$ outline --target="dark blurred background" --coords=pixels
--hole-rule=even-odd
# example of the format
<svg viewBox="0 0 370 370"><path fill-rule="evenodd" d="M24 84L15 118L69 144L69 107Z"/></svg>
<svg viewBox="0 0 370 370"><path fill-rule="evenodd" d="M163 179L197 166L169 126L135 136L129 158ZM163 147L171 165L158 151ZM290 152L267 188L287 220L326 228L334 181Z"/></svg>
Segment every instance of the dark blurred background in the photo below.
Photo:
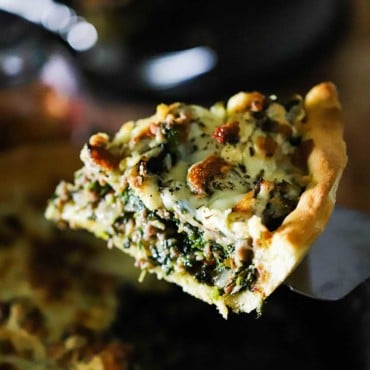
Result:
<svg viewBox="0 0 370 370"><path fill-rule="evenodd" d="M123 122L153 113L158 103L179 100L191 103L211 104L241 90L260 90L285 96L296 92L305 94L312 85L329 79L337 85L344 112L345 136L348 148L349 162L338 191L338 204L370 213L370 2L366 0L274 0L246 1L92 0L57 1L47 0L0 0L0 156L6 156L13 148L62 140L71 141L79 148L89 134L100 129L113 133ZM141 295L131 289L123 293L126 298L121 309L122 320L117 323L118 333L125 333L125 339L134 341L143 355L140 369L201 368L213 367L236 368L250 360L253 367L268 368L276 362L286 368L307 368L325 369L346 366L352 369L370 370L370 336L369 284L365 284L338 304L310 301L281 289L266 310L265 319L246 318L225 322L210 308L178 292L166 297ZM172 350L166 363L153 363L168 355L167 346ZM211 346L225 358L211 357ZM194 334L193 328L203 326L201 332ZM199 366L189 363L194 358ZM290 357L289 347L296 353ZM223 346L224 341L233 345Z"/></svg>
<svg viewBox="0 0 370 370"><path fill-rule="evenodd" d="M34 27L4 14L1 19L2 33L1 46L22 47L26 39L35 54L34 69L40 67L41 57L47 57L52 43L60 44L73 56L73 62L81 72L93 93L112 98L119 98L202 100L211 101L225 97L239 89L273 89L311 70L327 57L343 38L348 28L353 4L347 0L300 0L296 1L276 0L244 1L237 0L215 1L189 0L185 2L165 0L118 0L114 1L74 0L59 2L48 0L35 0L31 2L17 0L3 1L8 12L15 13L38 26ZM20 79L14 68L10 71L8 62L8 69L14 81ZM31 65L27 67L30 75Z"/></svg>

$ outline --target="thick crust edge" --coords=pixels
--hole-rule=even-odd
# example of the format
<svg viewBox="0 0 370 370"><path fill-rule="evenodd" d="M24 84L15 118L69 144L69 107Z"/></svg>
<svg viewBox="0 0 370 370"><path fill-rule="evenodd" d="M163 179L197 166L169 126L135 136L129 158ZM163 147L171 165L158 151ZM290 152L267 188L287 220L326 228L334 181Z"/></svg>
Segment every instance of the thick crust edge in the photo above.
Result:
<svg viewBox="0 0 370 370"><path fill-rule="evenodd" d="M274 233L271 239L271 244L262 252L258 267L261 273L261 277L257 284L255 294L263 299L272 293L300 263L314 242L324 229L331 215L335 204L337 187L347 162L346 147L343 137L343 126L341 106L338 97L336 86L330 82L325 82L313 87L307 94L304 101L307 116L307 120L304 127L303 140L313 140L314 146L308 158L308 168L311 179L306 191L302 194L295 210L287 216L283 223ZM237 311L246 311L251 307L247 301L249 297L242 293L235 299L229 299L228 303Z"/></svg>

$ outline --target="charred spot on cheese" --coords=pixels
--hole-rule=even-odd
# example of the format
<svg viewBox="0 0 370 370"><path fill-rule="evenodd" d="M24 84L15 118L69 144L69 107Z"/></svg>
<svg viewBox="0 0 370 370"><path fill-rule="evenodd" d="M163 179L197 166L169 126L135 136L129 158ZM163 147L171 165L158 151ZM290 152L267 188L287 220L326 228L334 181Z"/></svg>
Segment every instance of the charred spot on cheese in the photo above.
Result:
<svg viewBox="0 0 370 370"><path fill-rule="evenodd" d="M101 167L107 170L113 170L118 166L119 160L118 158L117 158L103 146L100 146L88 144L88 149L91 157L96 164Z"/></svg>
<svg viewBox="0 0 370 370"><path fill-rule="evenodd" d="M207 194L208 184L212 178L223 175L230 170L230 165L223 159L217 156L211 155L204 160L191 166L188 171L188 183L191 191L200 196L204 196Z"/></svg>
<svg viewBox="0 0 370 370"><path fill-rule="evenodd" d="M238 142L239 140L239 122L228 122L216 128L212 136L220 143L222 144L229 143L234 144Z"/></svg>
<svg viewBox="0 0 370 370"><path fill-rule="evenodd" d="M272 232L280 227L286 217L294 210L305 187L310 144L301 139L305 116L302 99L296 96L284 104L275 96L267 97L260 93L238 93L225 104L217 104L209 109L199 106L176 103L169 105L161 104L153 116L123 125L111 141L105 135L95 138L82 150L81 157L85 165L76 177L74 184L62 183L57 187L57 197L49 202L47 217L58 221L62 219L77 227L85 228L134 257L139 268L151 271L160 269L165 277L175 273L187 273L200 283L215 288L220 296L234 295L246 290L253 290L255 282L262 273L254 257L262 239L270 237Z"/></svg>

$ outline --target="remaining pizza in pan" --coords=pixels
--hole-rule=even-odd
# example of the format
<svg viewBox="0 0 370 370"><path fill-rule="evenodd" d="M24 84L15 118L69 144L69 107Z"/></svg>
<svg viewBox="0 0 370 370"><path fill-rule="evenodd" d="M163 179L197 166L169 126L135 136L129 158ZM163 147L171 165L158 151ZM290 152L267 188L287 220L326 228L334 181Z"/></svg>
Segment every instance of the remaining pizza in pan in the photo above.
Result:
<svg viewBox="0 0 370 370"><path fill-rule="evenodd" d="M115 319L118 305L118 290L122 282L120 278L110 272L112 266L108 257L112 252L101 246L97 239L87 234L59 230L51 223L46 221L43 214L46 201L60 176L69 176L78 164L76 152L67 144L55 144L9 150L0 154L0 171L5 175L0 184L0 369L29 369L36 370L79 369L124 370L129 365L132 347L111 335L110 328ZM113 259L119 258L121 253L117 252Z"/></svg>
<svg viewBox="0 0 370 370"><path fill-rule="evenodd" d="M326 81L314 87L303 97L296 95L284 101L273 95L268 96L258 92L241 92L231 97L226 104L218 103L209 108L181 103L159 105L154 116L123 124L113 138L104 133L94 134L80 152L84 166L76 172L73 183L62 181L47 205L46 216L62 225L85 229L108 241L108 246L114 246L134 257L136 266L143 270L156 273L158 277L179 285L187 292L211 304L215 304L225 318L229 309L235 312L260 311L262 303L286 278L300 262L314 241L323 230L333 210L338 183L347 161L340 106L335 85Z"/></svg>

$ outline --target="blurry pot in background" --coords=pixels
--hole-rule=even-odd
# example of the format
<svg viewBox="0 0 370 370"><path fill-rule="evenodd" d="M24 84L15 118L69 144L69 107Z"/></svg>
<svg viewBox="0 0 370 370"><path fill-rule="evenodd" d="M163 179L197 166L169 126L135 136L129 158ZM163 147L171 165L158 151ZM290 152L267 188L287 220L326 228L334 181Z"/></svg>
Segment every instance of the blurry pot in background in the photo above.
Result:
<svg viewBox="0 0 370 370"><path fill-rule="evenodd" d="M70 55L59 45L54 42L39 28L17 17L4 12L0 12L0 22L1 26L0 43L0 151L15 146L28 143L56 140L70 137L83 120L83 104L81 98L80 78Z"/></svg>
<svg viewBox="0 0 370 370"><path fill-rule="evenodd" d="M348 0L306 0L290 1L278 0L210 2L192 0L177 2L166 0L96 1L76 0L68 2L76 7L97 28L99 37L96 46L78 55L79 63L88 76L95 93L110 96L117 96L183 99L193 98L215 100L242 88L261 89L273 86L285 79L290 79L327 55L345 28Z"/></svg>

